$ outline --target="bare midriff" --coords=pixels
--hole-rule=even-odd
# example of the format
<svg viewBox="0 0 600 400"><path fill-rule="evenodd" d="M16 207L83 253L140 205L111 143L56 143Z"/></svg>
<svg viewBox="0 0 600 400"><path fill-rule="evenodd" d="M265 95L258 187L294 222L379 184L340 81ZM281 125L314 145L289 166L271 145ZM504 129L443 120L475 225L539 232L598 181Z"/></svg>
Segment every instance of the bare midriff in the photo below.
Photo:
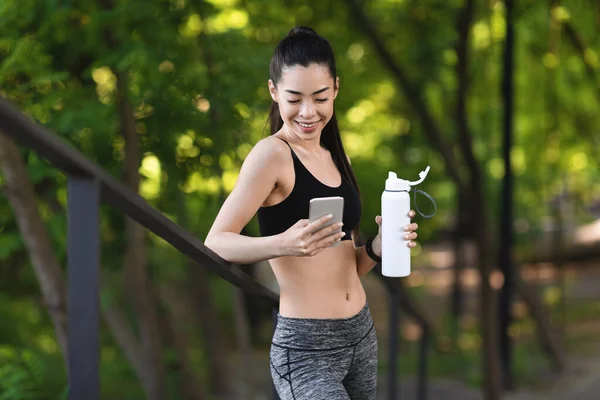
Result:
<svg viewBox="0 0 600 400"><path fill-rule="evenodd" d="M279 312L282 316L297 318L346 318L357 314L363 307L366 301L366 295L357 272L355 249L351 240L341 241L338 246L329 248L312 257L280 257L269 261L279 284L280 292L280 303Z"/></svg>

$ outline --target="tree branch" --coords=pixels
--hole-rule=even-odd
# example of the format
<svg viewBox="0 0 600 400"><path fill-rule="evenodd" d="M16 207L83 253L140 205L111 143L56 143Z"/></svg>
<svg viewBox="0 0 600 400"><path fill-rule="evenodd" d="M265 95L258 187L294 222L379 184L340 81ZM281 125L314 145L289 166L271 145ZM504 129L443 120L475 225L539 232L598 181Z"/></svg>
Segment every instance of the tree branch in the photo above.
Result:
<svg viewBox="0 0 600 400"><path fill-rule="evenodd" d="M165 366L163 362L163 346L158 315L157 302L148 272L148 266L146 250L146 233L143 227L130 218L126 216L125 223L127 242L125 258L124 277L125 285L130 302L135 312L137 322L139 326L142 363L136 362L135 366L143 367L136 371L148 398L152 400L163 399L166 395L165 372ZM116 74L117 96L117 107L120 131L125 141L124 178L126 186L138 193L140 180L139 166L141 162L140 146L139 146L134 108L128 97L128 71L112 71ZM105 28L105 40L110 50L116 49L119 44L114 31ZM113 0L98 0L100 7L106 11L112 10L117 6Z"/></svg>
<svg viewBox="0 0 600 400"><path fill-rule="evenodd" d="M563 29L569 42L578 54L584 64L587 75L592 82L595 89L595 95L600 103L600 85L595 67L590 62L585 54L588 47L571 22L567 21L562 26ZM597 161L600 153L599 147L600 141L592 134L584 129L578 130L578 132L593 144L590 148L590 150ZM559 4L559 0L550 0L550 9L551 9Z"/></svg>
<svg viewBox="0 0 600 400"><path fill-rule="evenodd" d="M5 178L5 186L4 191L15 213L18 226L28 250L29 256L39 282L43 300L52 320L65 363L67 359L67 314L66 283L58 260L53 250L53 245L39 213L34 187L28 175L24 161L20 158L20 151L12 139L0 132L0 169L3 173Z"/></svg>
<svg viewBox="0 0 600 400"><path fill-rule="evenodd" d="M165 370L162 358L163 349L157 313L157 303L147 269L146 238L145 228L130 218L126 217L125 227L128 239L125 257L124 279L130 301L134 308L139 326L141 344L144 351L145 359L144 372L149 376L144 379L152 386L145 388L150 399L164 399L165 389L164 382ZM135 122L134 110L127 96L128 86L127 72L116 72L117 82L118 109L121 133L125 141L124 179L126 185L137 193L139 189L140 177L139 168L141 157Z"/></svg>
<svg viewBox="0 0 600 400"><path fill-rule="evenodd" d="M585 56L585 54L587 47L582 38L575 29L571 22L565 22L563 25L564 31L571 44L580 56L585 65L586 71L589 77L597 84L596 77L596 72L594 67L588 60Z"/></svg>
<svg viewBox="0 0 600 400"><path fill-rule="evenodd" d="M127 359L138 373L141 379L144 379L144 375L139 372L144 371L144 357L142 349L129 324L123 313L116 307L111 305L110 305L103 310L104 317L107 324L113 333L117 342L123 350Z"/></svg>
<svg viewBox="0 0 600 400"><path fill-rule="evenodd" d="M563 24L564 31L569 41L581 58L585 66L585 69L588 76L592 81L597 90L595 91L599 101L600 101L600 87L598 81L595 67L591 64L585 54L587 47L583 39L578 33L575 29L572 23L568 22Z"/></svg>
<svg viewBox="0 0 600 400"><path fill-rule="evenodd" d="M474 155L472 143L472 136L468 125L467 106L468 82L468 44L470 28L473 20L474 8L474 0L466 0L464 7L460 11L457 25L458 39L456 46L457 59L456 70L458 85L457 94L456 117L458 127L459 145L471 175L471 185L477 185L481 178L480 167Z"/></svg>
<svg viewBox="0 0 600 400"><path fill-rule="evenodd" d="M445 163L447 171L461 191L467 188L461 177L460 172L459 165L451 149L452 147L445 144L439 127L421 95L422 91L413 86L403 68L394 59L379 36L357 0L348 0L347 3L355 21L370 40L375 50L398 84L402 89L407 99L420 120L425 134L432 147L441 155Z"/></svg>
<svg viewBox="0 0 600 400"><path fill-rule="evenodd" d="M189 323L196 312L190 293L179 284L161 283L159 287L160 296L168 306L169 311L167 316L169 323L173 330L172 335L173 346L178 356L178 360L181 377L180 396L181 400L197 400L207 398L200 376L194 369L189 349L191 340L190 337L195 335L195 331ZM200 265L195 268L202 268Z"/></svg>

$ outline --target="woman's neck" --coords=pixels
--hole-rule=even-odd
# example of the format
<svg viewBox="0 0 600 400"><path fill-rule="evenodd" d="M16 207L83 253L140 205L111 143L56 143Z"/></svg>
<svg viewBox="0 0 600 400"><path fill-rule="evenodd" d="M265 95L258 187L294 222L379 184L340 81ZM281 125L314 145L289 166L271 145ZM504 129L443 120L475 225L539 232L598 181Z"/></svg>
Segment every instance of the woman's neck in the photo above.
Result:
<svg viewBox="0 0 600 400"><path fill-rule="evenodd" d="M304 153L310 156L318 157L322 157L324 148L320 145L320 134L314 138L309 140L304 140L299 137L284 126L278 133L284 139L289 143L293 144L296 148L301 150Z"/></svg>

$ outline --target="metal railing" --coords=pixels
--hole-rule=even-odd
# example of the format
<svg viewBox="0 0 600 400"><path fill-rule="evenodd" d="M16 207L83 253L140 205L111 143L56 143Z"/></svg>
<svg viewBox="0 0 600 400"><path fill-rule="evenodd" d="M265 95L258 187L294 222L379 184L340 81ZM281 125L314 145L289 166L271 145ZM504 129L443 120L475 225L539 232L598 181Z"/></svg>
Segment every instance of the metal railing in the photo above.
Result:
<svg viewBox="0 0 600 400"><path fill-rule="evenodd" d="M34 122L8 101L0 96L0 134L7 134L34 151L68 176L67 234L68 248L68 348L67 370L69 385L69 399L96 400L100 398L100 380L99 375L100 329L100 201L110 204L167 242L199 264L207 268L250 295L257 296L271 302L275 316L278 306L279 296L256 281L233 264L228 263L208 248L198 239L151 206L138 194L128 188L50 131ZM398 292L393 285L387 284L390 295L390 342L389 399L397 399L397 333L399 303ZM429 328L421 323L423 331L421 342L418 399L423 400L426 396L426 352Z"/></svg>

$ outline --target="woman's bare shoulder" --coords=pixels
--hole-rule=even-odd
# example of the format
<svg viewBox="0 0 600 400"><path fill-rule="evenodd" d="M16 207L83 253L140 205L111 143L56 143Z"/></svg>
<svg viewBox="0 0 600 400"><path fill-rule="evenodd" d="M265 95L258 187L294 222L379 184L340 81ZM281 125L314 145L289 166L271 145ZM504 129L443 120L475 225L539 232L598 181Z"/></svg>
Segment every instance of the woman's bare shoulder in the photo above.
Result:
<svg viewBox="0 0 600 400"><path fill-rule="evenodd" d="M284 141L273 136L269 136L258 141L254 146L247 158L247 161L261 163L263 168L268 167L277 167L282 165L289 157L290 150Z"/></svg>

